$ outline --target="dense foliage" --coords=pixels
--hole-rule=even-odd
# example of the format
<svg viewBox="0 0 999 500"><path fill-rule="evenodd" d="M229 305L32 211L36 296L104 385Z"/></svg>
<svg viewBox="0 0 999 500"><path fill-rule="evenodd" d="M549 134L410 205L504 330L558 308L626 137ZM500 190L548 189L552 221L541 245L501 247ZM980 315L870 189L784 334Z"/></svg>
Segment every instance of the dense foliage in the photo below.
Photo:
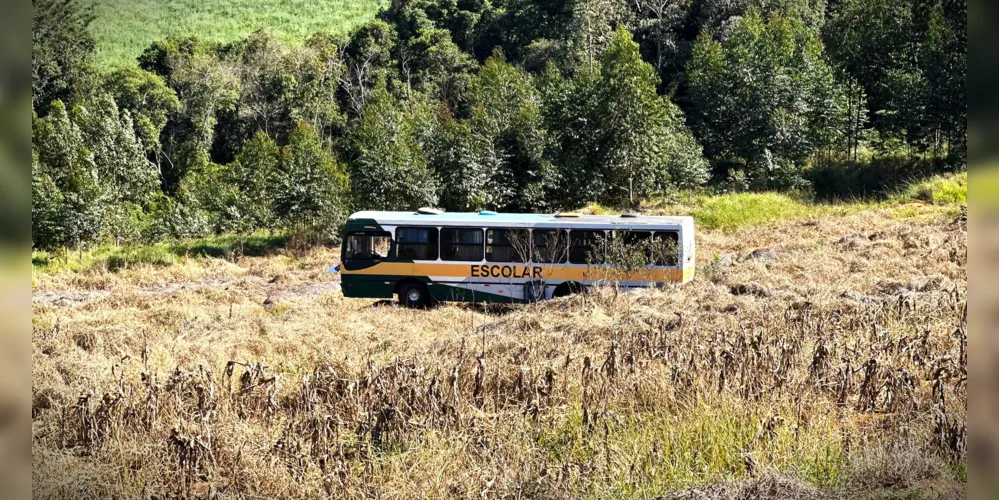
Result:
<svg viewBox="0 0 999 500"><path fill-rule="evenodd" d="M332 237L348 211L361 208L408 209L431 204L451 210L553 211L595 202L623 205L706 184L722 190L807 189L833 197L887 189L892 178L929 174L942 169L963 169L966 161L966 2L955 0L633 0L394 0L377 18L344 35L317 32L297 47L284 44L263 30L231 43L210 43L188 36L151 43L133 66L102 73L93 70L92 12L70 0L41 0L34 3L33 48L33 242L36 247L69 246L96 242L148 240L268 228L306 230Z"/></svg>

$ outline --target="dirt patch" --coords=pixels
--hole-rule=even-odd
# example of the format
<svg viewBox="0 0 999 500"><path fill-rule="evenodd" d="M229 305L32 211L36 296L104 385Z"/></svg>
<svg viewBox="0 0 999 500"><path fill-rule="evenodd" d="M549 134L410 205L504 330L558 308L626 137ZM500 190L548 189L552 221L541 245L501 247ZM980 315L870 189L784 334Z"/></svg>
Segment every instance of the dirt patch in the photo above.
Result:
<svg viewBox="0 0 999 500"><path fill-rule="evenodd" d="M765 499L782 500L808 500L832 497L794 478L775 476L766 476L745 481L734 481L718 483L704 487L690 489L667 495L661 498L672 500L709 500L720 499L747 500Z"/></svg>
<svg viewBox="0 0 999 500"><path fill-rule="evenodd" d="M771 292L759 284L757 283L746 283L742 284L735 284L730 287L730 293L734 295L750 295L762 298L766 298L772 296Z"/></svg>
<svg viewBox="0 0 999 500"><path fill-rule="evenodd" d="M94 291L56 291L34 292L32 295L32 304L49 304L62 307L73 307L83 305L106 297L112 293L109 291L98 290Z"/></svg>
<svg viewBox="0 0 999 500"><path fill-rule="evenodd" d="M746 256L746 260L758 260L767 263L778 261L785 252L784 246L774 246L770 247L758 248L752 251Z"/></svg>
<svg viewBox="0 0 999 500"><path fill-rule="evenodd" d="M247 282L246 278L240 280L234 279L211 279L199 281L193 281L170 283L148 286L137 287L136 290L149 293L154 293L171 294L187 290L195 290L205 288L225 288L238 281ZM260 281L256 279L252 281Z"/></svg>
<svg viewBox="0 0 999 500"><path fill-rule="evenodd" d="M339 280L334 281L315 283L297 287L291 290L275 294L274 297L285 298L315 298L329 294L338 293L341 289L341 282Z"/></svg>
<svg viewBox="0 0 999 500"><path fill-rule="evenodd" d="M855 251L870 246L870 239L863 235L858 233L855 233L850 235L841 237L834 242L836 246L842 249L850 251Z"/></svg>
<svg viewBox="0 0 999 500"><path fill-rule="evenodd" d="M302 285L287 289L281 280L272 279L266 280L260 277L251 276L240 278L212 279L127 287L123 289L151 295L174 295L180 293L207 289L220 290L228 290L232 288L246 288L263 294L272 299L297 299L302 298L313 299L340 291L340 283L339 279ZM112 290L93 290L91 291L45 291L33 293L32 300L33 304L44 304L60 307L81 306L111 296Z"/></svg>

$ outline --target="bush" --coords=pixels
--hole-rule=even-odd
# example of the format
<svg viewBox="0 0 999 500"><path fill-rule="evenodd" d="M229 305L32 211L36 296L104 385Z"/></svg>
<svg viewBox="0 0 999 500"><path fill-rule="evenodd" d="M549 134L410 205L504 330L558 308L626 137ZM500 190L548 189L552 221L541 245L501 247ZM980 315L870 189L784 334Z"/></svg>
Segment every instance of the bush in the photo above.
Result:
<svg viewBox="0 0 999 500"><path fill-rule="evenodd" d="M171 242L161 242L146 244L133 244L120 246L108 245L99 245L78 251L73 251L63 248L51 251L33 251L32 256L32 266L37 271L47 273L72 272L80 272L96 270L117 271L140 265L170 266L187 257L200 258L206 257L227 259L239 256L262 256L271 254L290 245L291 236L287 233L258 231L247 235L225 235L194 239L181 239Z"/></svg>
<svg viewBox="0 0 999 500"><path fill-rule="evenodd" d="M951 176L936 176L928 180L912 184L902 193L900 201L917 200L936 205L967 203L967 172Z"/></svg>
<svg viewBox="0 0 999 500"><path fill-rule="evenodd" d="M827 200L877 197L885 198L903 189L908 185L944 172L951 168L943 160L928 160L899 157L874 158L868 162L844 161L835 161L818 165L813 165L805 171L805 178L811 182L817 198Z"/></svg>

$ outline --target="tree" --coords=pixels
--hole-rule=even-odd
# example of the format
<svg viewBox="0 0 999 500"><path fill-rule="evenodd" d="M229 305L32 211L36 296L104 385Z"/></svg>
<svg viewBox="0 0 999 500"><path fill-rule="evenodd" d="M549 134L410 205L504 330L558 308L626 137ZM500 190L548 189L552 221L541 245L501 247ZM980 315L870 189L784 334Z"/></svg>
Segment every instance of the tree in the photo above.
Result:
<svg viewBox="0 0 999 500"><path fill-rule="evenodd" d="M257 30L239 44L240 59L238 64L239 92L238 115L247 122L249 130L261 130L266 134L286 137L295 125L292 116L292 108L299 81L292 65L291 57L283 44L271 35L262 30Z"/></svg>
<svg viewBox="0 0 999 500"><path fill-rule="evenodd" d="M477 50L483 37L489 38L482 30L492 28L493 15L497 9L502 10L502 2L488 2L481 0L393 0L377 17L392 25L397 33L400 46L404 47L413 40L424 36L428 31L439 30L459 49L470 55L480 54Z"/></svg>
<svg viewBox="0 0 999 500"><path fill-rule="evenodd" d="M594 154L600 152L597 142L600 132L599 119L600 98L594 73L579 74L575 79L566 78L553 64L549 64L545 72L539 77L538 85L542 98L542 113L545 129L553 132L545 156L550 158L556 169L556 180L544 196L553 206L561 208L575 208L602 195L599 160Z"/></svg>
<svg viewBox="0 0 999 500"><path fill-rule="evenodd" d="M156 41L143 51L138 60L140 69L162 76L166 83L176 94L181 108L170 117L160 136L164 191L173 193L188 170L206 165L212 160L210 151L216 140L216 130L220 115L226 118L225 123L230 125L240 97L240 82L237 62L220 58L220 53L232 49L204 42L195 37L171 37L163 41ZM223 142L234 133L222 126ZM239 141L239 145L250 134L245 134Z"/></svg>
<svg viewBox="0 0 999 500"><path fill-rule="evenodd" d="M76 0L35 0L33 4L32 45L32 89L33 107L40 115L48 112L50 102L57 99L67 102L72 102L82 97L89 88L92 77L91 59L95 46L94 39L87 30L94 17L92 5L79 5Z"/></svg>
<svg viewBox="0 0 999 500"><path fill-rule="evenodd" d="M341 45L336 36L326 33L317 33L308 38L302 48L298 52L296 66L300 74L297 89L292 107L292 116L297 120L307 122L322 140L328 140L346 125L346 118L339 105L337 94L346 70L341 52Z"/></svg>
<svg viewBox="0 0 999 500"><path fill-rule="evenodd" d="M733 166L745 166L748 177L759 187L786 187L797 182L794 171L811 155L825 148L835 136L831 131L841 129L846 121L843 90L835 83L832 70L823 58L821 41L798 19L774 17L765 22L757 11L751 10L732 29L727 38L719 42L704 31L696 42L687 72L691 124L706 152L724 171Z"/></svg>
<svg viewBox="0 0 999 500"><path fill-rule="evenodd" d="M245 145L231 166L231 182L237 187L241 210L251 222L250 227L268 227L273 224L273 213L274 199L279 196L277 187L280 180L278 176L281 152L276 142L261 131L257 131Z"/></svg>
<svg viewBox="0 0 999 500"><path fill-rule="evenodd" d="M299 123L290 135L289 144L282 149L277 168L272 196L274 203L274 213L285 226L302 226L331 235L335 234L345 220L349 209L348 197L350 182L346 169L321 144L313 131L307 124ZM269 148L267 144L262 144L262 149Z"/></svg>
<svg viewBox="0 0 999 500"><path fill-rule="evenodd" d="M622 1L618 0L574 0L572 7L572 21L570 29L570 37L572 45L576 48L583 70L593 73L600 54L609 42L614 32L613 25L619 21L627 10Z"/></svg>
<svg viewBox="0 0 999 500"><path fill-rule="evenodd" d="M413 88L425 92L455 108L460 104L468 85L470 74L476 66L475 61L467 54L463 53L451 39L451 35L447 30L437 29L422 29L418 36L407 41L401 48L399 58L402 74L406 87L406 97L411 96Z"/></svg>
<svg viewBox="0 0 999 500"><path fill-rule="evenodd" d="M683 29L692 8L693 0L632 0L631 7L633 12L635 37L642 48L643 55L653 66L662 79L671 79L682 71L682 65L690 44L684 37Z"/></svg>
<svg viewBox="0 0 999 500"><path fill-rule="evenodd" d="M160 135L164 129L171 115L180 110L180 103L174 90L167 86L165 80L162 76L138 68L126 67L113 71L104 78L104 88L113 98L119 108L128 111L134 123L136 135L147 152L153 152L158 158L161 148Z"/></svg>
<svg viewBox="0 0 999 500"><path fill-rule="evenodd" d="M52 102L48 116L35 121L33 128L32 183L32 243L35 248L50 248L60 246L70 246L95 242L100 238L103 229L104 217L109 201L109 193L94 162L93 155L85 144L84 134L70 116L62 102L58 100Z"/></svg>
<svg viewBox="0 0 999 500"><path fill-rule="evenodd" d="M621 187L628 180L630 201L635 202L636 197L662 192L670 188L695 186L707 181L706 165L701 154L701 149L684 125L683 112L667 98L655 94L660 80L651 65L641 60L636 44L627 30L619 27L601 58L601 84L604 134L603 143L607 152L608 181Z"/></svg>
<svg viewBox="0 0 999 500"><path fill-rule="evenodd" d="M137 60L140 69L162 76L171 87L173 87L173 76L175 71L188 60L197 56L215 55L217 45L204 42L194 36L187 36L181 37L171 36L164 40L154 42L144 50Z"/></svg>
<svg viewBox="0 0 999 500"><path fill-rule="evenodd" d="M478 59L483 60L492 55L497 47L501 47L511 60L520 63L526 63L532 58L533 69L543 70L547 59L558 59L558 63L566 63L561 69L568 71L577 60L575 50L579 47L572 47L566 42L573 32L575 1L571 0L505 0L501 2L490 2L491 8L482 10L476 28L477 37L475 53Z"/></svg>
<svg viewBox="0 0 999 500"><path fill-rule="evenodd" d="M907 47L916 43L912 22L911 1L890 2L885 0L843 0L834 7L823 31L823 39L830 58L842 71L857 81L867 98L866 107L871 118L871 126L879 131L884 143L890 144L893 138L902 138L915 132L914 125L920 121L920 99L912 100L917 93L922 93L923 83L913 64Z"/></svg>
<svg viewBox="0 0 999 500"><path fill-rule="evenodd" d="M45 167L38 161L38 152L33 149L31 170L32 202L31 218L32 228L32 248L49 248L72 243L74 238L70 235L70 228L66 227L65 220L68 208L65 203L65 198L61 190Z"/></svg>
<svg viewBox="0 0 999 500"><path fill-rule="evenodd" d="M416 124L409 119L386 88L384 82L380 82L373 90L371 97L357 126L353 142L354 156L351 173L352 185L356 194L355 202L362 208L389 209L415 209L421 206L432 206L438 202L437 187L432 172L427 168L426 157L419 144Z"/></svg>
<svg viewBox="0 0 999 500"><path fill-rule="evenodd" d="M483 164L492 166L488 176L491 181L481 187L488 188L492 194L487 206L498 209L523 210L536 210L545 206L544 193L554 182L554 170L544 155L549 135L544 130L541 112L541 98L530 75L508 63L502 53L498 51L486 61L471 82L469 90L470 116L469 122L473 140L484 151Z"/></svg>
<svg viewBox="0 0 999 500"><path fill-rule="evenodd" d="M215 139L215 130L219 114L235 110L240 94L240 82L237 69L233 63L219 60L209 53L197 53L193 56L172 61L171 87L175 89L181 105L176 121L171 122L163 134L167 140L164 145L165 157L168 163L163 173L165 187L168 192L174 189L187 171L207 164L210 160L209 151Z"/></svg>
<svg viewBox="0 0 999 500"><path fill-rule="evenodd" d="M952 0L937 3L932 9L920 50L920 61L923 74L927 81L927 96L926 111L933 157L939 157L944 149L960 164L966 164L967 148L967 93L966 89L967 69L967 3Z"/></svg>
<svg viewBox="0 0 999 500"><path fill-rule="evenodd" d="M377 20L363 25L353 33L343 52L346 70L343 75L342 88L346 97L346 104L355 116L359 116L366 106L376 82L387 82L393 74L395 62L392 57L397 42L392 27L383 21Z"/></svg>
<svg viewBox="0 0 999 500"><path fill-rule="evenodd" d="M775 17L795 18L801 20L808 29L817 30L823 28L827 6L827 0L700 0L692 10L692 23L696 28L695 34L705 30L716 32L721 32L725 31L726 26L730 26L740 18L751 12L755 12L766 18ZM833 4L838 0L832 0Z"/></svg>
<svg viewBox="0 0 999 500"><path fill-rule="evenodd" d="M637 45L626 30L619 28L601 57L599 74L580 76L568 82L552 70L544 79L549 130L559 131L554 153L561 174L559 186L553 195L565 205L576 206L589 201L615 202L636 202L643 197L681 187L697 186L707 179L706 165L701 155L700 147L683 124L683 113L666 97L657 95L658 78L653 68L640 59Z"/></svg>
<svg viewBox="0 0 999 500"><path fill-rule="evenodd" d="M159 173L154 165L146 157L142 144L136 136L133 123L127 110L120 113L114 100L107 94L100 94L86 106L82 106L77 119L98 174L116 202L125 202L141 205L149 201L150 197L159 187Z"/></svg>
<svg viewBox="0 0 999 500"><path fill-rule="evenodd" d="M966 99L967 52L967 2L951 0L841 0L832 10L823 35L831 60L859 84L866 96L871 128L876 130L880 139L874 144L884 153L898 153L894 144L903 143L906 156L928 152L934 157L952 155L958 164L965 163L967 110Z"/></svg>
<svg viewBox="0 0 999 500"><path fill-rule="evenodd" d="M250 214L244 211L247 204L242 202L244 198L238 188L232 181L229 167L212 162L207 162L195 166L185 173L175 193L176 205L166 204L164 216L175 221L170 227L174 237L201 237L207 234L221 234L229 232L240 232L253 228ZM182 228L177 225L186 225L190 228Z"/></svg>
<svg viewBox="0 0 999 500"><path fill-rule="evenodd" d="M441 103L435 107L429 104L420 105L420 111L417 115L422 125L419 130L419 139L422 151L426 154L428 168L432 170L440 187L439 206L450 211L471 211L498 207L497 198L502 199L507 192L508 186L498 186L494 184L499 164L492 154L491 145L483 142L481 136L475 135L468 121L456 119L449 108Z"/></svg>

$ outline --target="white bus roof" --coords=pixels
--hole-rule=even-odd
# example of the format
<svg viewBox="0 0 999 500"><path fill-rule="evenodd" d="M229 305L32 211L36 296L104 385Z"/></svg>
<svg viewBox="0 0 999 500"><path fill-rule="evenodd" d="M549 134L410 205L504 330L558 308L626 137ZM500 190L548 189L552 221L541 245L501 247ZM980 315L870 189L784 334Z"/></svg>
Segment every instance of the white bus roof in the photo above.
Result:
<svg viewBox="0 0 999 500"><path fill-rule="evenodd" d="M553 214L528 214L498 213L489 211L477 212L445 212L437 214L420 213L413 211L361 211L351 215L347 220L372 219L380 224L393 225L404 225L415 224L419 225L462 226L480 226L485 227L498 226L517 227L574 226L607 228L612 227L655 226L674 227L681 226L692 227L693 219L689 216L632 216L594 215L560 216Z"/></svg>

